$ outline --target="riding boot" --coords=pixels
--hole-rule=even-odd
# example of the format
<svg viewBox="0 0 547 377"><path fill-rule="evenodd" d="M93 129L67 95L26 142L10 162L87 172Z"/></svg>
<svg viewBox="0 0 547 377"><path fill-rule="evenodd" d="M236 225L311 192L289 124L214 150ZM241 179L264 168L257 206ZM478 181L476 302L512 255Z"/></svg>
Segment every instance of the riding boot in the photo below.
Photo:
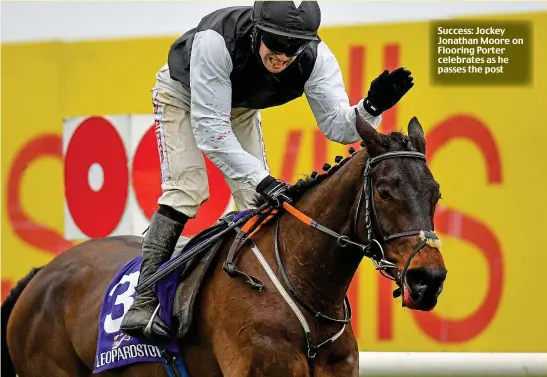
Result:
<svg viewBox="0 0 547 377"><path fill-rule="evenodd" d="M170 258L183 229L184 225L165 216L155 211L148 230L142 244L142 252L143 256L138 285L156 272L160 266ZM170 340L171 336L168 328L164 322L160 319L159 311L156 311L159 301L152 286L146 290L137 295L132 305L124 317L121 324L120 329L130 336L143 336L161 342L166 342Z"/></svg>

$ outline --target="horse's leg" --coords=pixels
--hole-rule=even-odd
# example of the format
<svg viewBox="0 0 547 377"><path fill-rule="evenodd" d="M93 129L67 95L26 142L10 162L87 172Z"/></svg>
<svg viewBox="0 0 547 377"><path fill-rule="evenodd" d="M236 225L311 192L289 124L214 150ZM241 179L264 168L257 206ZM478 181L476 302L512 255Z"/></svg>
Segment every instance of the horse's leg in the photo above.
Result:
<svg viewBox="0 0 547 377"><path fill-rule="evenodd" d="M17 331L8 332L11 356L19 377L71 377L90 376L90 372L78 357L63 326L64 318L53 316L51 312L44 309L43 301L35 300L33 304L34 308L30 310L15 310L11 317L10 329L17 329ZM45 300L52 301L56 298L45 296ZM38 284L33 284L34 288L39 289ZM39 282L45 286L47 283Z"/></svg>
<svg viewBox="0 0 547 377"><path fill-rule="evenodd" d="M55 354L50 351L41 351L27 358L26 363L18 362L18 377L86 377L91 376L91 372L80 361L72 350L57 346L53 347L61 353Z"/></svg>
<svg viewBox="0 0 547 377"><path fill-rule="evenodd" d="M308 373L307 360L302 351L302 331L297 320L286 320L292 314L283 312L287 305L279 295L268 285L266 292L258 293L252 290L240 280L231 279L219 268L212 271L212 277L205 283L200 305L204 333L208 335L210 345L223 377L275 377L279 376L306 377ZM268 278L262 271L256 269L254 276L266 283ZM251 258L242 258L238 265L245 271L251 271L245 263ZM225 256L221 255L221 260L225 260Z"/></svg>
<svg viewBox="0 0 547 377"><path fill-rule="evenodd" d="M308 370L307 361L301 351L288 342L286 342L276 337L258 336L245 344L238 344L234 342L221 343L217 341L215 349L218 353L218 360L224 377L275 377L279 376L308 377Z"/></svg>

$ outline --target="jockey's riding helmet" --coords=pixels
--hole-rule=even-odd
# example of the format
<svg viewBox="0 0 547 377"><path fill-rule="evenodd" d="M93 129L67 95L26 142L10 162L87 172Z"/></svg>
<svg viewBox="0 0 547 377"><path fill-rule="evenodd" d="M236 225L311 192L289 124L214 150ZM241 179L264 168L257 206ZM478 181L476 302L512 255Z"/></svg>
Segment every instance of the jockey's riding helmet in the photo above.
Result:
<svg viewBox="0 0 547 377"><path fill-rule="evenodd" d="M307 43L313 40L318 40L318 31L321 21L321 12L317 1L255 1L254 3L252 16L254 28L253 33L253 46L257 51L261 41L272 51L281 54L285 53L288 56L293 56L299 54L305 47Z"/></svg>

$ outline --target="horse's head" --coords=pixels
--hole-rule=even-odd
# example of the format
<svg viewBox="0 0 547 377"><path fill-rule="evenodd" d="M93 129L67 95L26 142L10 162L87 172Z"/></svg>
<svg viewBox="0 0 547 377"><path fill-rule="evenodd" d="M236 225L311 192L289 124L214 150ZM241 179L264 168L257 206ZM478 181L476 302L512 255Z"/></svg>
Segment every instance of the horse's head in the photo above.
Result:
<svg viewBox="0 0 547 377"><path fill-rule="evenodd" d="M371 251L381 261L378 265L386 270L386 275L396 281L399 285L398 293L402 293L403 305L411 309L430 310L435 307L447 273L440 250L440 241L433 232L434 226L433 222L436 205L441 196L439 184L435 180L425 161L426 144L422 127L415 117L410 120L408 127L408 136L395 132L385 135L378 132L357 114L357 131L363 140L368 155L362 192L356 210L356 223L360 238L368 239Z"/></svg>

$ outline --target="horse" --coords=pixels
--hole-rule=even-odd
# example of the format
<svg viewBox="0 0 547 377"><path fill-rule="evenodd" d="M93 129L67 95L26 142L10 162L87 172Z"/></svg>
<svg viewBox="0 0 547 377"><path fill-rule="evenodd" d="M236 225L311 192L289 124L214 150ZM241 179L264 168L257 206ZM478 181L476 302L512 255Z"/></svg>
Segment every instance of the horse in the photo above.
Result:
<svg viewBox="0 0 547 377"><path fill-rule="evenodd" d="M360 151L350 147L348 157L337 156L335 165L325 164L323 173L316 172L296 182L291 189L292 202L273 206L267 217L245 242L236 243L242 229L227 232L219 244L218 254L207 269L193 308L193 320L185 337L177 342L189 376L258 376L358 376L359 351L351 323L351 310L346 293L362 259L371 259L374 268L399 285L393 296L401 296L402 307L412 310L432 310L437 304L447 272L440 250L440 241L434 232L434 213L442 193L425 160L426 143L422 126L415 116L409 121L407 136L401 132L379 133L356 112L356 129L362 140ZM140 255L142 237L135 236L112 236L104 238L87 240L63 252L44 266L34 269L14 287L2 306L2 376L7 377L90 376L94 367L101 303L111 280L123 264ZM168 376L161 362L136 363L96 374L121 377ZM237 272L250 278L237 278L233 268L233 249L237 249Z"/></svg>

